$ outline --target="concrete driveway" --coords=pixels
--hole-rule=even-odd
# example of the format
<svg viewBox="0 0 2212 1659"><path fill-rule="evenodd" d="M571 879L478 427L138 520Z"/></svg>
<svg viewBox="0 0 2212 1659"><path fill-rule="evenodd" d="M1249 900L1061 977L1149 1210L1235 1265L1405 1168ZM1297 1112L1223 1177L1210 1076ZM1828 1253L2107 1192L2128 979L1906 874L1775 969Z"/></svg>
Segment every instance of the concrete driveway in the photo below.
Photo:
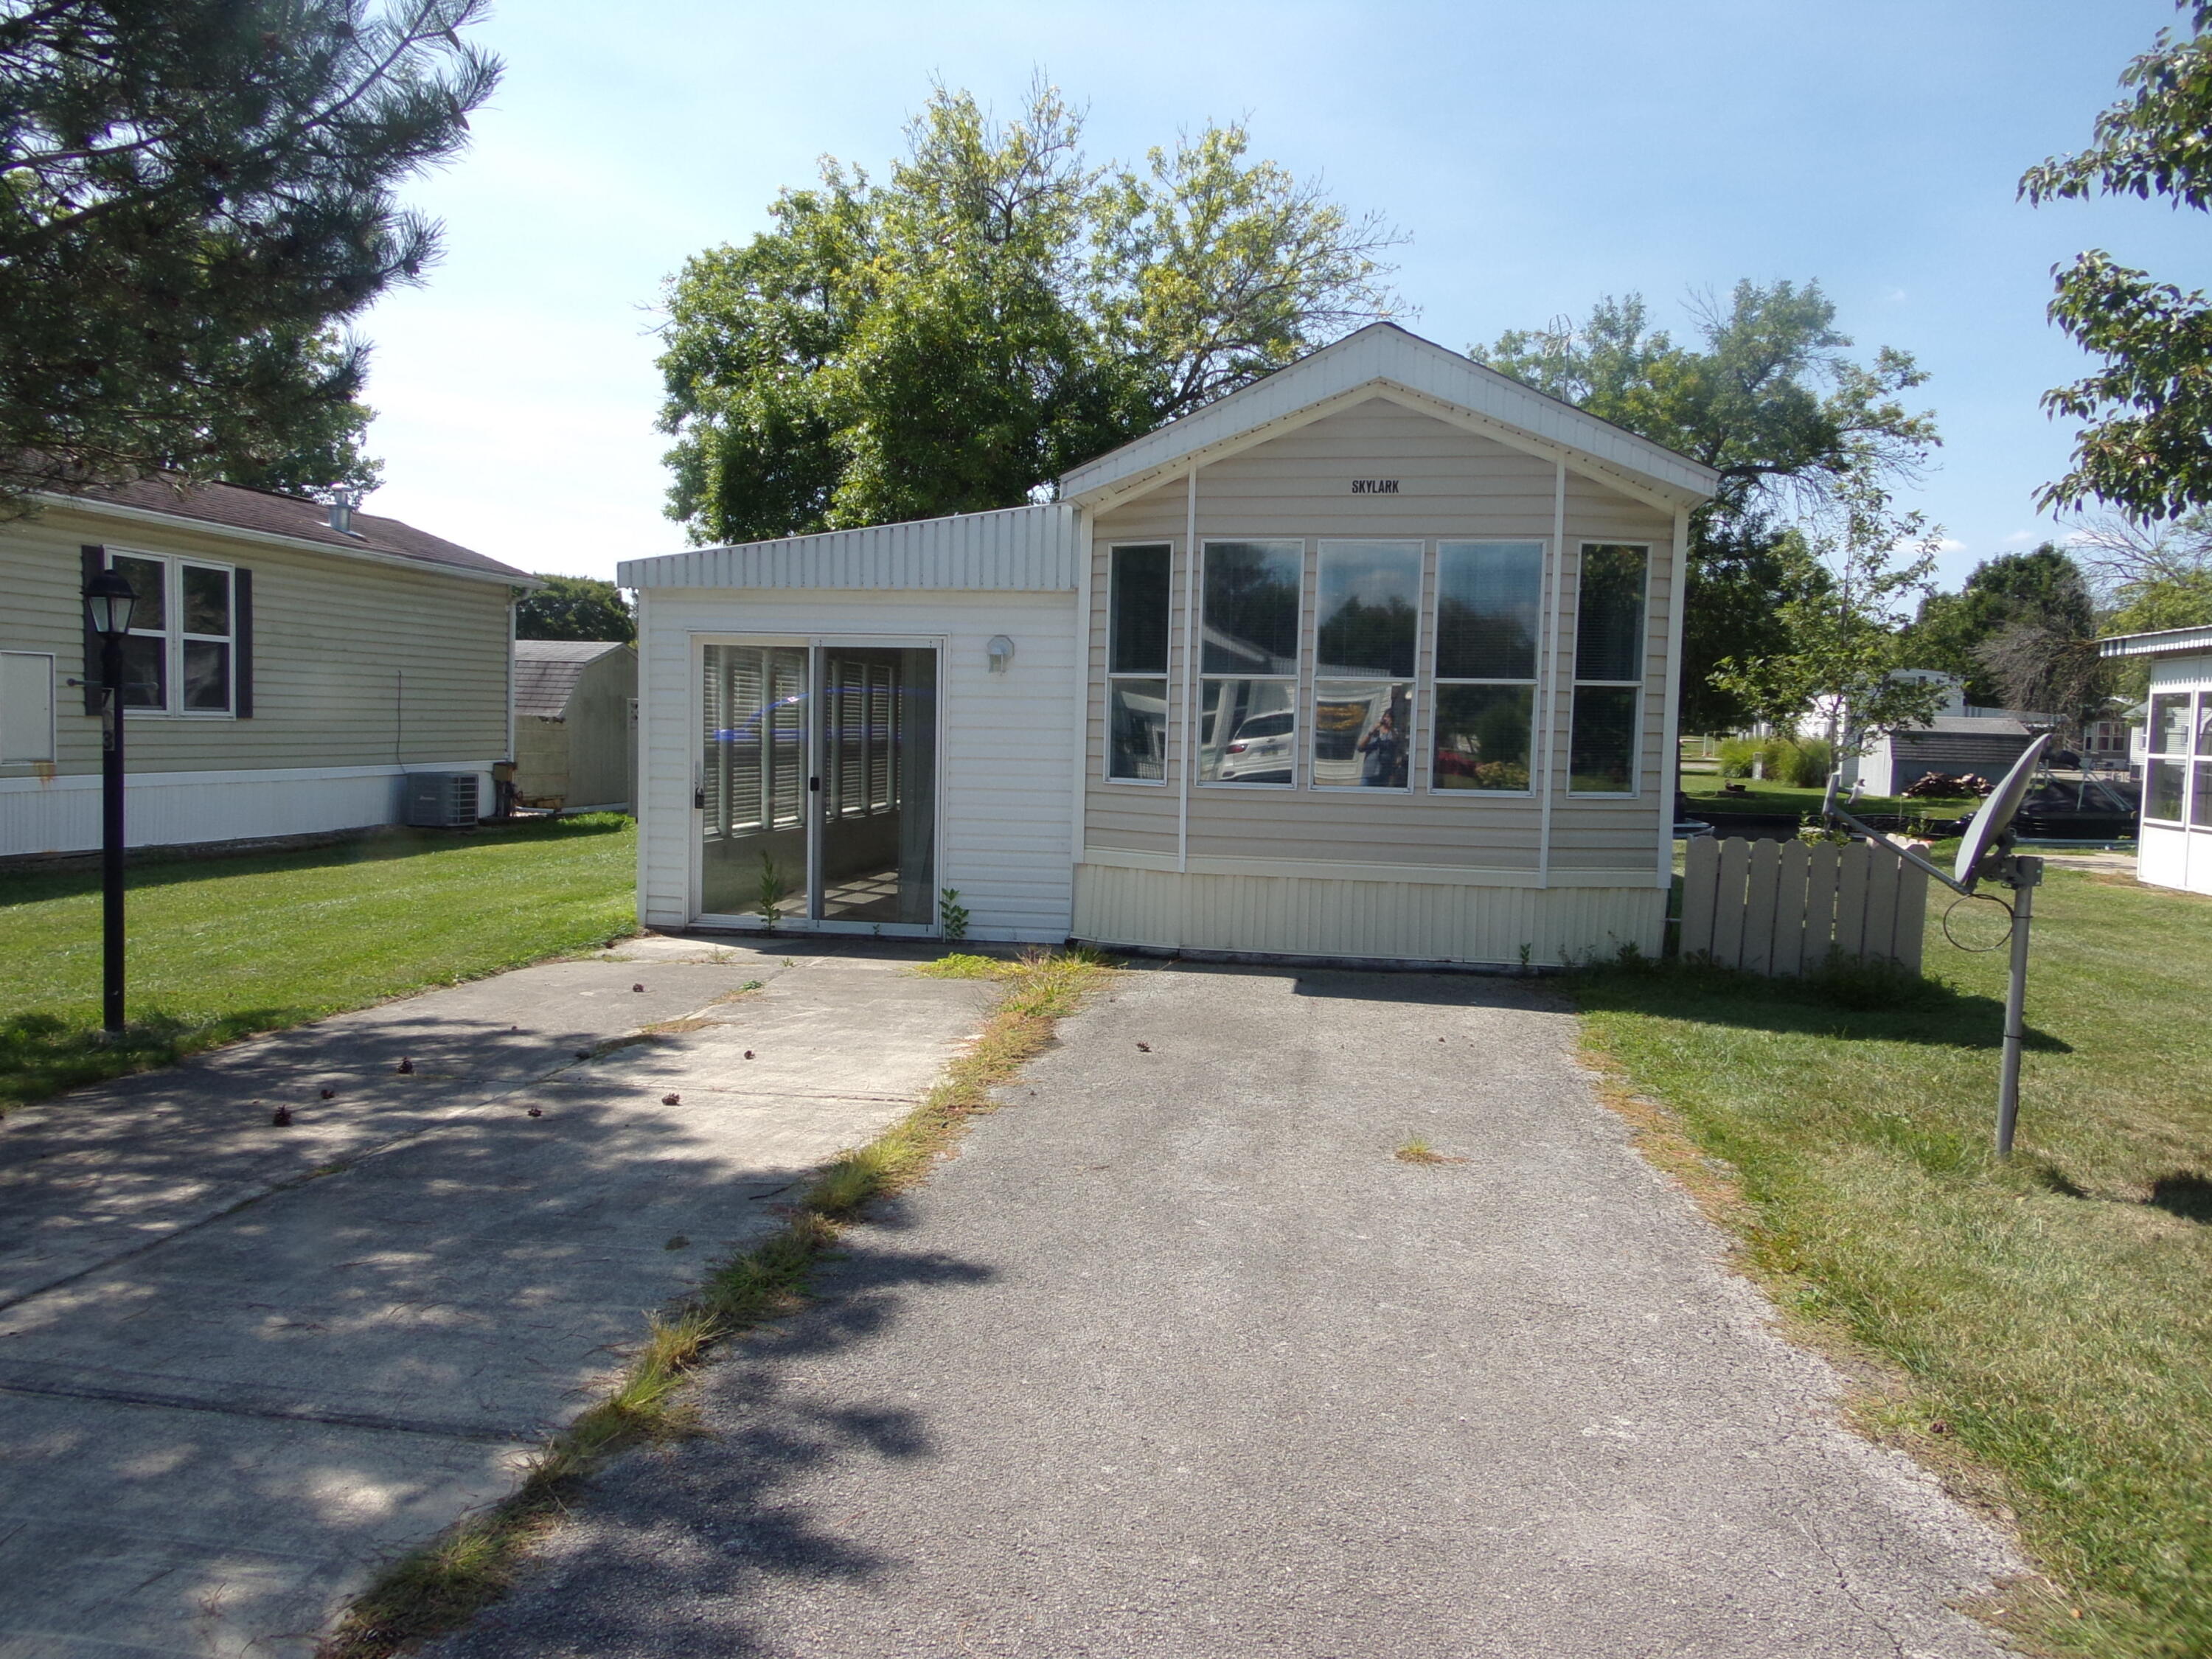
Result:
<svg viewBox="0 0 2212 1659"><path fill-rule="evenodd" d="M988 987L911 976L897 954L642 940L594 960L551 963L329 1020L9 1115L0 1126L0 1659L135 1655L303 1656L379 1564L512 1487L520 1455L583 1407L653 1309L688 1290L702 1264L777 1224L767 1201L841 1147L866 1140L906 1109L980 1021Z"/></svg>
<svg viewBox="0 0 2212 1659"><path fill-rule="evenodd" d="M2000 1647L1951 1606L2019 1568L2004 1543L1908 1464L1840 1427L1836 1375L1772 1335L1760 1297L1723 1269L1721 1237L1637 1157L1572 1057L1571 1017L1511 982L1177 968L1133 973L1082 1017L927 1184L859 1231L818 1302L713 1370L701 1392L715 1438L625 1459L507 1601L434 1650L447 1659L620 1658L935 1659L936 1656L1579 1659L1626 1656L1993 1659ZM1408 1165L1392 1150L1413 1136L1465 1163Z"/></svg>

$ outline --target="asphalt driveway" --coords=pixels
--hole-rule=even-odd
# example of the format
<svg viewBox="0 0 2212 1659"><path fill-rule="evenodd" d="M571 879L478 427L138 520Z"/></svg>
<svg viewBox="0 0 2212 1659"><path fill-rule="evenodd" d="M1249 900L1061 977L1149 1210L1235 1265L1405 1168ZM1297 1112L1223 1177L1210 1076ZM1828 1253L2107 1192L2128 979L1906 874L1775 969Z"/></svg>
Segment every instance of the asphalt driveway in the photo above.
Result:
<svg viewBox="0 0 2212 1659"><path fill-rule="evenodd" d="M514 1595L434 1650L451 1659L559 1655L872 1659L985 1655L1582 1659L1592 1655L1987 1659L2002 1650L1954 1607L2019 1567L2002 1541L1911 1466L1840 1427L1835 1373L1772 1335L1760 1297L1723 1268L1720 1236L1638 1158L1571 1055L1571 1018L1534 991L1495 980L1174 968L1133 973L1083 1016L926 1185L860 1229L815 1304L734 1351L701 1388L710 1437L626 1459L533 1565ZM1412 1165L1392 1153L1411 1137L1462 1162Z"/></svg>

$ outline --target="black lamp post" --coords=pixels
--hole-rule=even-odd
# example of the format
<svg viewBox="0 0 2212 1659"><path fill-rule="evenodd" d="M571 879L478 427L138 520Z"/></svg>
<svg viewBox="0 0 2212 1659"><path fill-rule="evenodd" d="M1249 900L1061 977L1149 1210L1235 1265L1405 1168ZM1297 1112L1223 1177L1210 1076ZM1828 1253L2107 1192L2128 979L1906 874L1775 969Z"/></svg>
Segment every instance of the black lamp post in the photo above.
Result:
<svg viewBox="0 0 2212 1659"><path fill-rule="evenodd" d="M123 641L129 631L136 593L126 579L111 568L94 575L86 590L84 599L89 628L100 639L103 738L102 805L103 808L103 1025L109 1034L119 1033L125 1026L125 872Z"/></svg>

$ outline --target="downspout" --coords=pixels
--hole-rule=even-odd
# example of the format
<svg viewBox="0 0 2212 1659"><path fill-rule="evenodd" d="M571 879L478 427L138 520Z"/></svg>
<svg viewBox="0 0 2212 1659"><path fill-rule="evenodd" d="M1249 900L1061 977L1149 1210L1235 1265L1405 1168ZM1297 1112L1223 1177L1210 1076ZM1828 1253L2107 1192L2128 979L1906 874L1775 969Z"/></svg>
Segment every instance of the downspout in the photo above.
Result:
<svg viewBox="0 0 2212 1659"><path fill-rule="evenodd" d="M1689 508L1678 507L1674 518L1674 534L1663 735L1664 775L1669 786L1662 801L1657 863L1657 885L1663 890L1671 888L1673 875L1673 823L1680 787L1680 725L1682 640L1686 621Z"/></svg>
<svg viewBox="0 0 2212 1659"><path fill-rule="evenodd" d="M1071 864L1082 863L1087 840L1085 820L1089 778L1088 727L1093 690L1091 664L1095 548L1095 526L1090 508L1076 508L1075 548L1078 580L1073 634L1076 692L1073 712L1073 812L1070 839Z"/></svg>
<svg viewBox="0 0 2212 1659"><path fill-rule="evenodd" d="M1565 539L1566 469L1563 457L1556 459L1552 540L1553 568L1543 651L1539 666L1541 744L1539 868L1539 889L1548 889L1556 753L1559 737L1557 717L1557 663L1562 593L1566 580Z"/></svg>
<svg viewBox="0 0 2212 1659"><path fill-rule="evenodd" d="M1200 555L1197 543L1198 467L1194 465L1187 478L1186 576L1182 749L1178 797L1177 872L1187 872L1190 801L1195 757L1194 737L1196 721L1194 690L1198 647L1197 577Z"/></svg>

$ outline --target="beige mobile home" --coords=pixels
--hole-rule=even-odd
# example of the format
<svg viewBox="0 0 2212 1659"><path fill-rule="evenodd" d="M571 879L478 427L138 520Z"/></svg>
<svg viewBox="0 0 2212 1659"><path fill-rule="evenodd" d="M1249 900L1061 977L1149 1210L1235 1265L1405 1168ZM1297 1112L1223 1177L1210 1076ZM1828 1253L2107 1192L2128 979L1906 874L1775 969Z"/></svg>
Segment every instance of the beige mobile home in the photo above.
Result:
<svg viewBox="0 0 2212 1659"><path fill-rule="evenodd" d="M0 529L0 857L74 852L100 845L100 750L96 642L88 641L82 593L89 577L103 567L122 571L140 596L125 649L128 836L131 845L204 843L315 834L397 822L410 776L446 774L463 809L491 810L493 769L513 757L510 647L515 599L538 584L530 575L393 520L223 484L185 490L152 480L78 496L46 498L35 514Z"/></svg>
<svg viewBox="0 0 2212 1659"><path fill-rule="evenodd" d="M1714 489L1711 471L1389 325L1376 325L1066 476L1054 503L635 561L619 579L639 590L643 763L640 911L647 924L931 934L962 915L972 938L1475 964L1551 963L1660 943L1670 869L1680 554L1689 511Z"/></svg>

